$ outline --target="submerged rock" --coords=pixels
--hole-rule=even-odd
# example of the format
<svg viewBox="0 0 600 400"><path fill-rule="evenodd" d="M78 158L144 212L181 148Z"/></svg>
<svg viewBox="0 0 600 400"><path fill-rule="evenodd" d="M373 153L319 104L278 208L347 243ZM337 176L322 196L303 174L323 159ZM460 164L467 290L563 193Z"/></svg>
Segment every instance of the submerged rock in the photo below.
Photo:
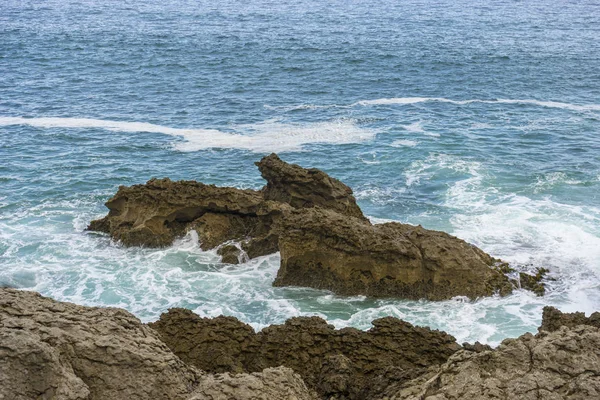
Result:
<svg viewBox="0 0 600 400"><path fill-rule="evenodd" d="M404 379L412 378L429 366L440 364L460 348L453 337L443 332L415 326L403 321L389 317L373 321L373 328L365 332L351 328L337 330L319 317L301 317L289 319L282 325L272 325L257 333L249 326L232 317L202 318L186 309L171 309L150 326L160 333L162 340L185 362L209 372L255 372L281 365L288 367L300 374L306 383L323 395L342 395L346 398L358 399L365 398L376 378L393 368L405 372Z"/></svg>
<svg viewBox="0 0 600 400"><path fill-rule="evenodd" d="M291 212L280 220L279 248L281 253L281 264L274 286L306 286L321 289L327 289L343 295L365 295L377 297L398 297L414 299L425 298L432 300L441 300L459 296L474 298L491 295L496 292L504 295L511 292L512 286L505 275L493 268L497 261L481 250L457 238L442 232L427 230L419 226L395 223L373 225L365 223L359 219L346 217L330 210L314 208Z"/></svg>
<svg viewBox="0 0 600 400"><path fill-rule="evenodd" d="M497 293L504 296L512 291L513 286L505 275L504 265L476 247L446 233L428 230L421 227L397 223L372 225L359 208L350 188L318 169L307 169L283 161L274 153L255 163L268 184L260 191L223 188L190 181L173 182L168 179L154 179L143 185L120 187L116 195L106 203L110 211L106 217L91 222L88 229L105 232L125 245L166 246L191 229L197 232L201 248L205 250L217 248L223 262L237 264L243 249L249 259L281 251L281 267L274 282L275 286L304 286L331 290L339 294L438 300L449 299L456 296L466 296L472 299ZM522 284L539 294L544 290L540 277L521 275ZM237 249L229 245L233 240L240 245Z"/></svg>

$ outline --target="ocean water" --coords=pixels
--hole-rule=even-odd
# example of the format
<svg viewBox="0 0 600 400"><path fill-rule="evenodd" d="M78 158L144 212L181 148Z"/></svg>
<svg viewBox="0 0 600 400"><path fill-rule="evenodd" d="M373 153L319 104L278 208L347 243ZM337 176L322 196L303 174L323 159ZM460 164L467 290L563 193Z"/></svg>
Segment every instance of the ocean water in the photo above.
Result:
<svg viewBox="0 0 600 400"><path fill-rule="evenodd" d="M373 319L389 315L449 332L459 339L497 344L505 338L537 330L543 305L589 313L600 308L600 3L592 1L416 1L222 1L218 2L174 0L0 1L0 284L33 290L54 298L82 304L125 307L144 321L152 321L170 307L188 307L203 316L233 315L259 329L297 315L321 315L337 327L352 326L368 330ZM141 183L155 176L258 189L264 184L253 162L272 151L288 161L322 169L353 187L360 206L375 221L396 220L450 232L525 271L544 266L552 272L546 297L519 290L509 297L435 302L336 296L328 292L299 288L272 288L280 259L276 254L235 266L220 264L214 252L202 252L191 234L165 249L124 248L103 235L83 231L90 220L106 214L104 203L120 186Z"/></svg>

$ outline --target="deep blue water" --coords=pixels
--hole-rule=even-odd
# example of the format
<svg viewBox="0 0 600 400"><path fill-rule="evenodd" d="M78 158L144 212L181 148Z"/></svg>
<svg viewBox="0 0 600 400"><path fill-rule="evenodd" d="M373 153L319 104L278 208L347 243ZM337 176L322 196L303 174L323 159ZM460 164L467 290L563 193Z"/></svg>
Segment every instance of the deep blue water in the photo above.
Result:
<svg viewBox="0 0 600 400"><path fill-rule="evenodd" d="M545 303L570 311L599 311L600 307L600 2L441 1L278 1L215 2L195 1L4 1L0 2L0 283L35 290L63 301L125 307L147 322L174 305L188 307L203 315L232 314L258 328L297 315L322 315L337 326L369 327L372 319L387 315L446 330L462 340L498 341L537 328ZM341 297L309 289L270 287L278 266L277 254L236 267L219 264L214 253L201 252L191 236L164 250L125 249L100 235L84 232L87 222L106 213L103 204L120 186L143 182L152 177L194 179L209 183L258 188L263 184L253 162L273 150L289 161L324 170L353 187L361 208L377 221L392 219L450 232L523 269L547 267L555 279L542 299L521 290L506 298L490 298L472 302L459 299L438 303Z"/></svg>

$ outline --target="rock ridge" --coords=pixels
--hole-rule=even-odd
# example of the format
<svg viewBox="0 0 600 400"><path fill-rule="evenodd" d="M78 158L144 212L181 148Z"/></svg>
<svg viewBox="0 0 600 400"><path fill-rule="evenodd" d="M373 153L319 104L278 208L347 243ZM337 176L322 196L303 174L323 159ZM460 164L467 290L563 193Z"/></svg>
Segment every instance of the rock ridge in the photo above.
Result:
<svg viewBox="0 0 600 400"><path fill-rule="evenodd" d="M351 400L465 400L520 399L579 400L600 398L600 329L597 325L599 312L587 317L582 313L563 313L551 307L545 308L540 332L504 340L496 349L480 344L460 346L446 333L416 326L391 317L375 320L370 331L360 331L352 328L336 329L318 317L293 318L280 325L273 325L258 332L233 317L202 318L185 309L171 309L156 322L145 325L127 311L116 308L87 307L53 300L32 292L0 287L0 399L110 400L258 400L281 399L309 400L324 399Z"/></svg>

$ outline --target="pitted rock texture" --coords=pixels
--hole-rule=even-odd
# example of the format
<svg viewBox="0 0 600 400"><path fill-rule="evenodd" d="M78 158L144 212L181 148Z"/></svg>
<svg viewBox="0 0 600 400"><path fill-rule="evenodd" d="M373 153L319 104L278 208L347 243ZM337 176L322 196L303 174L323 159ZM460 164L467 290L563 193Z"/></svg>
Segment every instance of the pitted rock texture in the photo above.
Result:
<svg viewBox="0 0 600 400"><path fill-rule="evenodd" d="M106 203L109 212L107 216L99 220L91 221L88 230L110 233L112 238L128 246L142 246L157 247L170 245L175 238L184 234L193 222L201 225L205 223L210 225L215 232L206 232L206 237L209 242L207 249L227 240L231 240L243 235L246 224L244 217L252 217L263 200L261 194L257 191L218 187L191 181L182 181L174 182L167 178L150 180L145 185L121 186L116 195ZM224 218L218 219L219 214L225 214ZM204 235L204 230L200 229L200 235ZM201 220L205 213L209 215ZM252 225L249 221L246 225Z"/></svg>
<svg viewBox="0 0 600 400"><path fill-rule="evenodd" d="M171 352L155 332L126 311L114 308L92 308L57 302L32 292L26 292L0 288L0 398L13 400L38 399L111 399L115 400L150 399L185 399L197 385L200 375L194 368L188 366Z"/></svg>
<svg viewBox="0 0 600 400"><path fill-rule="evenodd" d="M316 168L306 169L297 165L284 162L274 153L256 163L263 178L268 182L262 191L265 199L289 204L295 208L305 208L318 207L332 210L344 215L361 219L366 222L368 221L356 203L352 190L340 181L331 177L324 172Z"/></svg>
<svg viewBox="0 0 600 400"><path fill-rule="evenodd" d="M170 350L155 331L124 310L115 308L94 308L59 302L43 297L36 293L0 288L0 399L9 400L49 399L56 400L173 400L282 399L315 400L315 394L308 389L300 377L288 368L274 368L252 374L224 375L207 375L192 366L187 365Z"/></svg>
<svg viewBox="0 0 600 400"><path fill-rule="evenodd" d="M421 227L397 223L371 225L354 218L350 218L329 210L313 208L293 211L280 220L279 246L281 254L281 265L274 283L275 286L305 286L321 289L327 289L343 295L366 295L374 297L398 297L416 299L444 300L460 295L472 298L491 295L496 292L505 295L512 291L512 286L505 275L493 268L497 261L476 247L443 232L427 230Z"/></svg>
<svg viewBox="0 0 600 400"><path fill-rule="evenodd" d="M551 306L547 306L543 308L542 323L538 331L557 331L561 326L573 327L579 325L588 325L600 328L600 312L595 312L590 315L590 317L586 317L583 312L565 313Z"/></svg>
<svg viewBox="0 0 600 400"><path fill-rule="evenodd" d="M456 353L436 371L431 371L412 381L397 386L392 384L381 397L390 400L485 400L499 399L518 400L579 400L600 399L600 331L596 327L581 325L570 328L565 326L553 332L544 331L536 335L526 334L516 339L507 339L496 349L478 353L463 350Z"/></svg>
<svg viewBox="0 0 600 400"><path fill-rule="evenodd" d="M274 282L274 286L305 286L333 291L338 294L417 299L443 300L458 296L466 296L472 299L497 293L504 295L511 293L514 286L497 266L501 263L476 247L448 234L400 223L372 224L365 218L357 204L350 188L320 170L303 168L283 161L274 153L256 163L267 184L261 191L221 188L191 181L172 182L168 179L154 179L143 185L120 187L116 195L106 203L110 211L106 217L92 222L87 229L105 232L125 245L166 246L191 229L197 232L201 248L205 250L217 248L223 262L235 264L241 261L281 251L281 267ZM542 294L543 286L536 277L531 277L533 290ZM522 275L521 282L529 282L528 276Z"/></svg>
<svg viewBox="0 0 600 400"><path fill-rule="evenodd" d="M238 374L234 375L227 373L215 375L209 375L201 381L193 396L188 400L308 400L317 400L319 397L308 389L298 374L289 368L280 367L276 368L268 368L260 373L244 374Z"/></svg>
<svg viewBox="0 0 600 400"><path fill-rule="evenodd" d="M186 362L208 372L254 372L281 365L292 369L300 375L309 387L316 390L323 396L338 396L338 398L361 399L369 395L371 385L381 375L395 369L395 376L405 380L414 377L428 367L442 363L460 347L451 336L443 332L413 326L406 322L390 317L373 321L374 327L366 332L351 328L337 330L319 317L301 317L289 319L282 325L272 325L257 333L249 326L232 317L202 318L186 309L172 309L150 326L159 332L163 341L180 357Z"/></svg>

